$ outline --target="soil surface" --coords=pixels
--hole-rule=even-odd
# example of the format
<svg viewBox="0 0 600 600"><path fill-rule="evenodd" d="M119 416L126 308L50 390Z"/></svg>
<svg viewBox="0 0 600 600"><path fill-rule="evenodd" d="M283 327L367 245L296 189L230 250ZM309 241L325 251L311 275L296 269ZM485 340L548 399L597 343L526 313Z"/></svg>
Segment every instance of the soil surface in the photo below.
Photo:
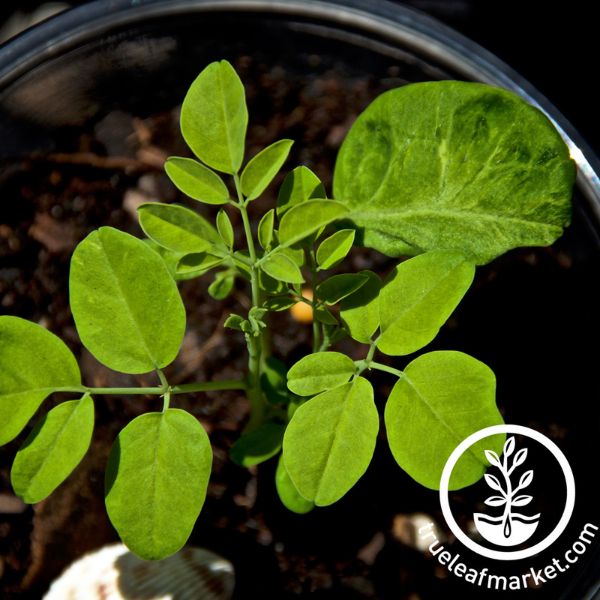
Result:
<svg viewBox="0 0 600 600"><path fill-rule="evenodd" d="M420 487L398 468L391 456L382 426L373 463L359 483L337 505L302 516L291 514L279 503L273 484L275 460L248 471L234 465L227 456L247 417L248 404L241 392L220 392L177 397L174 404L195 414L211 436L215 459L207 500L189 543L211 549L233 561L237 577L236 598L370 598L412 600L446 597L483 598L481 591L451 577L417 545L416 528L426 517L445 531L437 493ZM182 202L210 216L214 211L179 196L161 170L166 155L188 153L178 133L178 107L148 115L113 109L83 128L62 128L52 151L4 160L0 178L0 312L34 320L60 336L79 357L85 383L93 387L156 385L152 375L136 377L114 373L101 365L80 345L69 309L68 284L69 258L75 246L89 231L106 224L141 236L135 213L140 203L153 200ZM560 444L571 462L579 485L577 510L564 540L574 539L584 522L593 520L597 509L587 471L592 465L599 412L595 357L582 349L582 338L598 339L598 292L595 283L600 262L591 234L578 211L571 229L553 248L516 250L479 270L473 288L430 349L454 349L469 352L492 367L498 378L498 403L507 421L534 427ZM92 447L79 467L49 499L30 508L12 495L9 478L11 460L27 432L0 450L0 595L4 598L41 597L53 579L78 556L119 539L105 515L103 503L104 468L111 445L119 430L136 415L159 408L158 400L139 397L96 397L96 427ZM314 75L306 79L243 55L234 62L247 87L251 119L248 137L248 156L282 136L296 140L288 165L305 164L315 170L329 188L336 151L353 119L380 91L403 83L402 73L392 67L387 78L343 77L334 68L324 67L314 55ZM232 296L219 304L207 295L210 275L180 285L188 313L188 327L181 354L166 372L171 384L243 376L246 357L242 336L222 330L226 315L249 305L248 290L239 284ZM290 365L309 349L311 327L297 323L285 312L273 317L273 346L277 355ZM369 268L385 274L395 262L371 251L355 250L339 271ZM380 410L394 382L388 374L372 374ZM554 586L523 593L523 597L554 598L571 581L566 577ZM274 203L281 176L262 199L252 205L254 219ZM362 347L344 341L342 349L356 359L364 357ZM556 498L543 498L541 509L555 511ZM475 493L469 490L455 496L459 505ZM65 399L53 397L44 404L44 410ZM390 363L400 368L409 361L398 359ZM479 560L466 552L473 565Z"/></svg>

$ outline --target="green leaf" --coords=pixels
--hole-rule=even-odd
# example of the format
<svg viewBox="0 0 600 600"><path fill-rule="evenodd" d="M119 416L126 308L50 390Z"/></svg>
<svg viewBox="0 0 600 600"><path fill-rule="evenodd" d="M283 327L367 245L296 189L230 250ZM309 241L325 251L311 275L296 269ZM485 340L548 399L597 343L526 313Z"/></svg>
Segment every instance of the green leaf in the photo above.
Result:
<svg viewBox="0 0 600 600"><path fill-rule="evenodd" d="M121 431L110 453L106 477L106 506L111 522L128 548L143 559L150 560L162 559L178 551L187 541L204 502L212 463L212 450L206 432L192 415L180 409L169 409L162 413L146 413L136 418Z"/></svg>
<svg viewBox="0 0 600 600"><path fill-rule="evenodd" d="M6 444L17 436L33 416L46 397L59 387L77 387L81 385L81 377L76 360L68 348L58 337L39 325L17 317L9 316L0 316L0 445Z"/></svg>
<svg viewBox="0 0 600 600"><path fill-rule="evenodd" d="M438 489L443 469L450 455L461 442L474 432L489 426L502 424L503 420L495 404L495 376L489 367L468 355L452 351L438 351L422 355L409 364L393 389L385 408L385 421L390 448L396 461L416 481L431 489ZM473 484L484 475L487 465L483 450L490 449L501 454L505 436L499 435L481 440L464 453L454 468L450 481L450 489L458 489Z"/></svg>
<svg viewBox="0 0 600 600"><path fill-rule="evenodd" d="M380 278L374 273L370 271L363 271L360 273L367 276L367 281L355 292L343 299L340 305L340 316L353 339L362 343L369 343L373 335L378 328L380 323L379 308L379 296L382 284Z"/></svg>
<svg viewBox="0 0 600 600"><path fill-rule="evenodd" d="M276 252L283 254L292 260L298 267L303 267L305 260L305 256L304 249L300 247L279 247Z"/></svg>
<svg viewBox="0 0 600 600"><path fill-rule="evenodd" d="M274 209L270 209L261 219L258 226L258 239L260 244L263 249L268 251L270 249L274 235L274 217L275 213Z"/></svg>
<svg viewBox="0 0 600 600"><path fill-rule="evenodd" d="M283 445L283 458L286 469L295 487L302 496L320 506L330 505L345 495L365 472L373 456L379 425L379 416L373 400L373 389L366 379L357 376L353 381L318 395L298 408L294 414L286 430Z"/></svg>
<svg viewBox="0 0 600 600"><path fill-rule="evenodd" d="M285 139L276 142L261 151L249 161L242 173L240 182L242 191L248 200L252 200L260 196L271 182L286 161L293 142L292 140Z"/></svg>
<svg viewBox="0 0 600 600"><path fill-rule="evenodd" d="M88 235L77 247L72 257L70 276L70 304L77 329L82 342L95 357L109 368L126 373L144 373L171 364L178 352L184 336L186 320L185 310L176 285L162 259L142 241L128 234L109 227L103 227Z"/></svg>
<svg viewBox="0 0 600 600"><path fill-rule="evenodd" d="M219 205L229 203L229 191L220 176L205 166L193 159L177 157L169 157L165 164L165 170L170 179L179 190L194 200L213 205Z"/></svg>
<svg viewBox="0 0 600 600"><path fill-rule="evenodd" d="M286 425L268 422L263 424L258 428L248 433L243 434L233 445L230 451L231 459L237 464L244 467L248 467L260 464L279 453L281 446Z"/></svg>
<svg viewBox="0 0 600 600"><path fill-rule="evenodd" d="M441 327L452 313L470 286L474 276L474 266L458 254L444 251L433 251L410 259L398 265L391 274L381 291L379 299L381 326L381 333L377 349L389 355L405 355L416 351L432 341Z"/></svg>
<svg viewBox="0 0 600 600"><path fill-rule="evenodd" d="M247 322L244 318L239 315L232 313L227 318L224 323L224 327L240 331L244 330L243 324Z"/></svg>
<svg viewBox="0 0 600 600"><path fill-rule="evenodd" d="M368 277L361 273L351 273L349 274L343 274L335 275L320 283L316 288L316 296L319 300L324 302L329 305L335 304L344 298L354 293L367 282Z"/></svg>
<svg viewBox="0 0 600 600"><path fill-rule="evenodd" d="M258 270L259 287L269 294L282 294L287 293L288 289L287 284L282 281L277 280L270 276L262 270Z"/></svg>
<svg viewBox="0 0 600 600"><path fill-rule="evenodd" d="M287 379L287 369L284 363L270 355L266 360L260 379L261 387L269 403L274 405L283 404L288 404L290 400L286 385Z"/></svg>
<svg viewBox="0 0 600 600"><path fill-rule="evenodd" d="M193 82L184 99L181 111L181 129L183 137L196 156L210 167L219 171L231 174L237 173L243 161L248 115L243 84L229 62L223 60L209 64Z"/></svg>
<svg viewBox="0 0 600 600"><path fill-rule="evenodd" d="M278 296L269 298L265 301L264 306L270 311L274 311L274 312L286 310L290 308L298 302L293 298L287 295L285 296Z"/></svg>
<svg viewBox="0 0 600 600"><path fill-rule="evenodd" d="M434 249L455 250L476 264L484 264L513 247L551 244L570 221L570 198L575 176L575 166L559 133L542 113L511 92L476 83L444 81L409 85L383 93L357 119L347 136L338 155L334 176L334 199L346 203L352 213L348 216L361 232L359 242L391 256L412 255Z"/></svg>
<svg viewBox="0 0 600 600"><path fill-rule="evenodd" d="M288 372L288 388L294 393L301 396L309 396L341 385L347 382L356 372L356 367L352 359L343 354L336 352L317 352L304 357L293 365Z"/></svg>
<svg viewBox="0 0 600 600"><path fill-rule="evenodd" d="M347 214L348 210L343 204L330 200L318 200L309 200L293 206L282 216L279 229L279 241L281 246L290 246L308 236L322 227L334 221L343 217Z"/></svg>
<svg viewBox="0 0 600 600"><path fill-rule="evenodd" d="M319 270L329 269L335 266L344 259L352 247L355 236L355 230L344 229L337 232L327 238L319 245L316 256Z"/></svg>
<svg viewBox="0 0 600 600"><path fill-rule="evenodd" d="M208 288L208 292L211 297L217 300L223 300L230 294L233 289L235 281L235 275L230 271L223 271L216 274L214 279Z"/></svg>
<svg viewBox="0 0 600 600"><path fill-rule="evenodd" d="M220 257L205 253L194 253L182 256L177 263L176 268L176 273L178 277L191 275L192 276L198 276L207 272L211 269L223 263L225 259L224 257Z"/></svg>
<svg viewBox="0 0 600 600"><path fill-rule="evenodd" d="M276 252L265 256L265 257L260 263L260 268L269 276L277 280L289 283L303 283L304 279L299 267L287 256L280 252Z"/></svg>
<svg viewBox="0 0 600 600"><path fill-rule="evenodd" d="M157 203L142 204L138 209L138 214L141 227L146 235L160 245L177 252L185 254L211 251L215 244L222 247L221 239L218 233L210 223L198 214L193 211L182 206Z"/></svg>
<svg viewBox="0 0 600 600"><path fill-rule="evenodd" d="M144 238L143 241L155 252L159 255L165 264L170 274L176 281L180 281L193 278L196 274L192 272L190 273L186 272L180 273L177 272L177 265L184 255L183 253L172 251L158 244L153 240L149 238Z"/></svg>
<svg viewBox="0 0 600 600"><path fill-rule="evenodd" d="M306 514L315 508L314 503L302 497L295 487L288 474L282 457L279 457L275 478L276 488L280 499L284 506L294 513L301 514Z"/></svg>
<svg viewBox="0 0 600 600"><path fill-rule="evenodd" d="M325 188L316 175L308 168L304 166L299 166L294 169L286 176L280 189L277 201L277 215L281 218L284 213L293 206L310 199L326 198Z"/></svg>
<svg viewBox="0 0 600 600"><path fill-rule="evenodd" d="M224 209L220 209L217 215L216 219L217 229L220 236L227 248L232 249L234 244L234 234L233 227L231 223L230 219Z"/></svg>
<svg viewBox="0 0 600 600"><path fill-rule="evenodd" d="M338 323L337 319L332 315L330 311L329 311L323 307L319 307L313 310L313 314L314 320L327 325L337 325Z"/></svg>
<svg viewBox="0 0 600 600"><path fill-rule="evenodd" d="M25 502L31 504L39 502L51 494L73 471L87 452L92 436L94 424L94 403L87 393L79 400L63 402L51 410L35 426L17 453L11 471L11 483L16 494Z"/></svg>

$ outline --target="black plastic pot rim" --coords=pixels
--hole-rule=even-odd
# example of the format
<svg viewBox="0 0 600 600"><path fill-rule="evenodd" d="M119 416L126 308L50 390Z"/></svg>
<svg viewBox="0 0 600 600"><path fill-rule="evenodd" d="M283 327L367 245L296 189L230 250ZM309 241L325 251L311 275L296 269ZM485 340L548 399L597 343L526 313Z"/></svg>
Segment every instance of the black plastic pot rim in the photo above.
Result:
<svg viewBox="0 0 600 600"><path fill-rule="evenodd" d="M309 19L350 27L375 37L383 43L371 40L371 44L400 43L412 47L470 79L509 89L540 109L551 119L565 140L578 167L577 184L588 201L596 220L600 222L600 162L575 129L553 105L530 84L511 68L485 49L431 17L413 9L382 0L252 0L97 0L64 12L27 31L0 47L0 90L19 77L49 59L97 37L115 28L132 24L143 18L157 18L193 12L230 11L278 14L290 17Z"/></svg>

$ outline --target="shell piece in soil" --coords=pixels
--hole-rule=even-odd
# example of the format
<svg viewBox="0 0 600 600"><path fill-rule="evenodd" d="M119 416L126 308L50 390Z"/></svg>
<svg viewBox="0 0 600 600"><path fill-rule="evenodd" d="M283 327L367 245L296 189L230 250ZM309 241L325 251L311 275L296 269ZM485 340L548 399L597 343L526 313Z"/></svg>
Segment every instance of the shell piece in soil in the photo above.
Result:
<svg viewBox="0 0 600 600"><path fill-rule="evenodd" d="M234 588L234 571L231 563L213 552L200 548L187 548L164 560L153 562L145 561L135 556L123 544L115 544L86 555L72 564L51 586L43 600L92 600L96 598L104 600L130 600L134 599L157 600L231 600Z"/></svg>

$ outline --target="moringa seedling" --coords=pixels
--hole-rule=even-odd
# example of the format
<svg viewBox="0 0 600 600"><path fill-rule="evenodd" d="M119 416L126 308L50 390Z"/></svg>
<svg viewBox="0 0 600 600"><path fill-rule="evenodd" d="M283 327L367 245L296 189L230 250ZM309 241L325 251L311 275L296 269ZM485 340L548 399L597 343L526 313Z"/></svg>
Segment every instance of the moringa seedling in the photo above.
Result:
<svg viewBox="0 0 600 600"><path fill-rule="evenodd" d="M287 160L293 141L280 139L246 161L245 142L248 119L244 87L230 63L225 61L210 63L192 84L181 106L181 132L195 158L170 157L165 171L178 190L195 201L215 206L215 224L183 205L151 203L139 207L139 220L147 241L106 226L92 232L78 245L72 257L69 284L72 314L82 343L105 367L127 374L156 373L156 386L145 388L92 388L82 382L77 360L62 341L41 326L13 316L0 317L0 444L18 437L49 395L60 392L73 396L41 417L18 450L11 473L14 490L25 502L38 503L62 483L88 450L94 424L94 401L108 394L162 396L163 410L136 417L117 435L106 471L106 507L113 525L131 550L145 559L161 559L183 547L202 508L211 470L212 454L209 438L196 418L175 406L178 395L220 390L244 390L250 402L249 422L230 452L233 461L247 467L277 457L276 486L283 504L299 514L336 502L354 486L370 464L379 430L379 418L369 374L378 369L396 380L384 411L389 449L402 469L422 485L436 490L445 461L458 443L476 430L503 422L495 401L495 376L487 366L467 354L451 350L422 353L400 369L378 358L412 356L432 341L470 287L476 267L517 246L552 244L568 223L575 168L561 137L543 114L509 92L479 84L448 81L409 85L383 93L357 118L338 153L331 199L316 175L307 166L298 166L285 176L275 205L252 227L247 206L263 194ZM216 302L226 297L239 280L250 287L251 307L229 316L224 327L242 332L248 348L248 370L244 379L171 385L163 370L178 356L186 327L186 314L177 282L214 273L208 292ZM313 351L288 369L272 352L268 336L270 312L286 310L301 302L313 310ZM339 273L339 266L355 244L370 247L393 257L408 257L384 276L368 271ZM483 447L477 445L456 464L450 485L455 490L478 481L487 469ZM332 348L346 335L363 347L358 361ZM245 247L237 247L230 211L240 211ZM499 436L484 447L500 456L505 438Z"/></svg>

